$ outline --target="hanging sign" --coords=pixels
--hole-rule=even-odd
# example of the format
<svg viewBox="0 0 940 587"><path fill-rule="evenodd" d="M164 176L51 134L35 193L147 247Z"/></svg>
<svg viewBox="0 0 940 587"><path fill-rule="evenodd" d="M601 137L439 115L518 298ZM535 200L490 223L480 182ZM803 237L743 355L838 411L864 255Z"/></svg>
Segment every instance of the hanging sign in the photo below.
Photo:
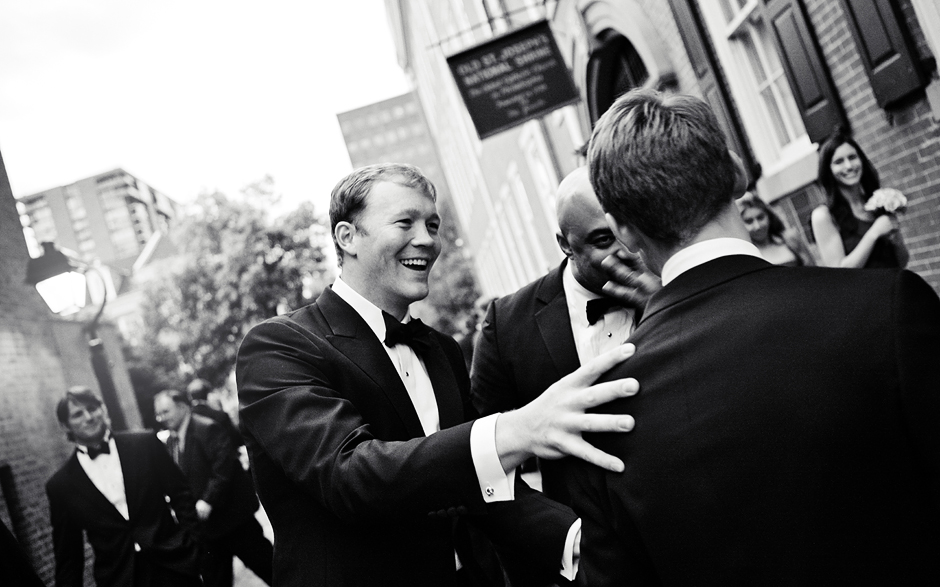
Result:
<svg viewBox="0 0 940 587"><path fill-rule="evenodd" d="M558 48L548 22L543 20L493 39L449 57L447 61L472 120L481 139L488 137L532 119L541 117L560 107L577 102L580 97Z"/></svg>

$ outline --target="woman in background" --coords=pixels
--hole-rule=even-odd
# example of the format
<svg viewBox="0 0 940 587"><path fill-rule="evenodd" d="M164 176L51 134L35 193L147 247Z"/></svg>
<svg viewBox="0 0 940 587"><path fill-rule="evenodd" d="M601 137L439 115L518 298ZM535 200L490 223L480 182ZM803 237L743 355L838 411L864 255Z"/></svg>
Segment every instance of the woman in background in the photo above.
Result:
<svg viewBox="0 0 940 587"><path fill-rule="evenodd" d="M758 197L751 192L747 192L736 201L743 220L748 230L752 243L757 247L764 258L775 265L792 266L814 265L812 256L795 231L786 229L782 221L771 208Z"/></svg>
<svg viewBox="0 0 940 587"><path fill-rule="evenodd" d="M844 133L838 131L820 146L818 179L826 194L828 203L813 210L811 218L812 227L823 265L834 267L871 268L886 267L902 268L907 265L909 255L899 230L899 224L895 212L903 210L906 200L897 190L881 190L878 174L858 144Z"/></svg>

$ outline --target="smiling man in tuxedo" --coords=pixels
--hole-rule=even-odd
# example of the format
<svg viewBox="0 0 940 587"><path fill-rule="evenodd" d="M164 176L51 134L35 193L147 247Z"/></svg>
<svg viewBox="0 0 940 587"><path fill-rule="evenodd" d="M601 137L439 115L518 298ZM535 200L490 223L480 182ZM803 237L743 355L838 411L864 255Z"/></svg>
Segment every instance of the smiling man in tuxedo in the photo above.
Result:
<svg viewBox="0 0 940 587"><path fill-rule="evenodd" d="M592 387L593 379L631 354L628 347L617 348L561 381L526 408L478 420L469 398L469 380L458 343L410 318L408 305L428 295L428 275L441 250L435 188L413 165L384 164L357 169L337 184L332 195L329 217L343 275L311 305L253 327L240 347L237 364L241 424L261 499L275 529L275 585L390 586L500 585L503 574L482 563L480 544L467 526L482 529L503 556L522 561L527 572L574 575L580 525L572 512L515 481L515 468L532 455L555 458L570 453L613 470L623 467L582 440L584 430L628 431L633 418L583 413L602 398L623 397L636 391L636 381L620 381Z"/></svg>
<svg viewBox="0 0 940 587"><path fill-rule="evenodd" d="M125 432L112 434L101 400L86 387L72 387L57 405L56 412L59 423L76 446L75 452L46 484L50 507L56 568L56 586L83 586L84 553L83 530L95 554L94 577L98 587L193 587L202 585L198 568L197 518L194 499L182 474L153 432Z"/></svg>

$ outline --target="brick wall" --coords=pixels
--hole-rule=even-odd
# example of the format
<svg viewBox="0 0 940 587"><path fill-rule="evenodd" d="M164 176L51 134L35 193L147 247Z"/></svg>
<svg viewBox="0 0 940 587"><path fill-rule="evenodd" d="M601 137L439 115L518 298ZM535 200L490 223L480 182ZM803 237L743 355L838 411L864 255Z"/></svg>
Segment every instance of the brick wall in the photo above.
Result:
<svg viewBox="0 0 940 587"><path fill-rule="evenodd" d="M42 578L51 586L54 568L48 507L44 489L45 483L71 453L72 447L59 427L54 414L55 404L69 385L84 384L97 389L81 324L54 317L34 289L24 283L29 256L4 165L0 156L0 310L0 461L0 517L17 538ZM105 326L98 332L104 341L128 425L133 428L140 428L140 418L120 351L119 339L113 327ZM90 567L86 565L86 584L92 584Z"/></svg>
<svg viewBox="0 0 940 587"><path fill-rule="evenodd" d="M911 253L909 268L924 277L936 290L940 291L940 156L940 128L924 94L916 95L901 105L887 109L878 106L840 2L825 0L805 0L806 8L845 110L853 135L879 172L883 186L900 189L909 198L909 209L901 218L902 233ZM922 58L932 57L908 0L900 0L899 5L908 25L917 54Z"/></svg>

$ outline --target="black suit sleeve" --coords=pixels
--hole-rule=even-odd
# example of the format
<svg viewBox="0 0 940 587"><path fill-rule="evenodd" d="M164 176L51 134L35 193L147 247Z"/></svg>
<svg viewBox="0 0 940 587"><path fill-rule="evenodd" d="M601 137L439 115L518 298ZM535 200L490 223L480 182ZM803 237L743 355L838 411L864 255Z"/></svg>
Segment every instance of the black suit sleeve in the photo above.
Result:
<svg viewBox="0 0 940 587"><path fill-rule="evenodd" d="M55 583L57 587L83 587L84 559L84 546L82 528L70 514L68 509L62 499L63 488L56 485L54 479L47 484L46 489L49 502L52 531L53 546L55 558Z"/></svg>
<svg viewBox="0 0 940 587"><path fill-rule="evenodd" d="M516 409L522 404L515 396L515 387L513 375L510 371L511 367L501 358L497 327L497 302L490 305L483 323L480 336L475 346L471 374L472 399L477 411L483 416ZM525 349L515 349L515 352L525 352Z"/></svg>
<svg viewBox="0 0 940 587"><path fill-rule="evenodd" d="M896 353L898 358L898 371L902 402L915 451L931 484L935 505L940 508L940 427L936 426L940 418L940 301L932 288L920 277L910 271L901 271L895 284L894 301Z"/></svg>
<svg viewBox="0 0 940 587"><path fill-rule="evenodd" d="M294 482L343 520L351 521L402 520L446 509L459 503L480 507L484 504L470 453L470 422L407 441L380 441L373 435L368 422L340 388L352 382L334 382L324 368L332 361L345 361L328 343L291 323L270 320L253 328L240 347L237 365L242 427L251 452L259 450Z"/></svg>
<svg viewBox="0 0 940 587"><path fill-rule="evenodd" d="M232 443L230 436L223 427L216 422L207 419L205 427L201 427L201 440L210 469L208 480L203 495L194 497L203 500L214 507L218 504L222 497L230 491L234 480L234 476L241 466L236 459L237 449Z"/></svg>
<svg viewBox="0 0 940 587"><path fill-rule="evenodd" d="M195 509L195 500L189 485L182 472L173 460L162 443L158 440L156 436L151 434L146 437L146 444L156 471L155 477L161 483L164 494L170 498L170 503L180 525L194 538L199 536L198 518Z"/></svg>

